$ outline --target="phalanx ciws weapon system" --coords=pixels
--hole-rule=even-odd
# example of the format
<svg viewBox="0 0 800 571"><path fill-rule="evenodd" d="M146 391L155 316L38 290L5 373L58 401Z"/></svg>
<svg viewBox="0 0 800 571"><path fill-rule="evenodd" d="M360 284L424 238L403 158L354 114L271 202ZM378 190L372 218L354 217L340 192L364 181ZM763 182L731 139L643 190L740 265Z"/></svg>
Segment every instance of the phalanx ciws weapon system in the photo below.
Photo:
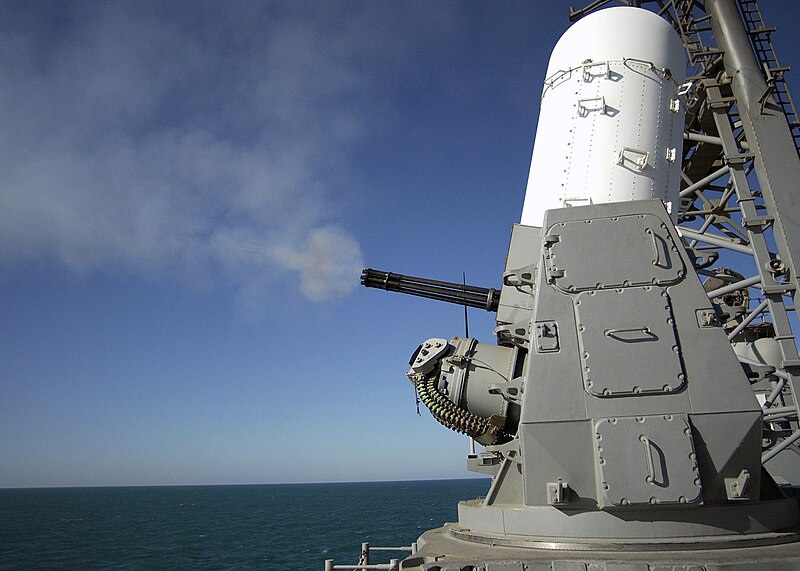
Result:
<svg viewBox="0 0 800 571"><path fill-rule="evenodd" d="M407 375L437 421L471 437L485 447L468 458L468 469L492 476L486 497L459 503L459 522L424 533L401 568L434 571L744 569L800 569L800 516L790 486L800 483L799 430L794 382L800 372L794 317L800 237L798 126L793 105L758 6L753 0L662 1L606 8L603 0L570 14L576 22L558 41L549 62L521 222L514 226L501 287L497 290L364 270L363 284L497 312L496 346L465 338L428 338L413 354Z"/></svg>

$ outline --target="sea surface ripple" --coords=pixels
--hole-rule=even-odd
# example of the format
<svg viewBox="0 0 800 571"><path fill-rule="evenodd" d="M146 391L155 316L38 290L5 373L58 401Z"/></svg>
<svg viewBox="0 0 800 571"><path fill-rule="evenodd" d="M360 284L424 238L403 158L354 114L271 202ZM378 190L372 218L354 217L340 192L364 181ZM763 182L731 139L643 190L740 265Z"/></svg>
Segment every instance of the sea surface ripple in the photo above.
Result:
<svg viewBox="0 0 800 571"><path fill-rule="evenodd" d="M377 546L405 546L416 540L422 532L457 519L457 501L484 495L489 485L486 479L316 484L19 489L0 489L0 569L221 569L322 570L326 559L334 559L337 564L355 563L363 540ZM388 562L388 557L405 557L400 553L373 556L372 562Z"/></svg>

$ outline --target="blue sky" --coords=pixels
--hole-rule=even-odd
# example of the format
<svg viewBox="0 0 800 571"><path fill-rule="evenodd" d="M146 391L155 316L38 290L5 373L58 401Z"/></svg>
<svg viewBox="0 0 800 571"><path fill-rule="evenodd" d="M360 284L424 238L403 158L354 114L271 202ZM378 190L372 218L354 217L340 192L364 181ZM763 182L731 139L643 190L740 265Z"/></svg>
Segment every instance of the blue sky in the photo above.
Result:
<svg viewBox="0 0 800 571"><path fill-rule="evenodd" d="M422 339L463 334L463 313L458 307L356 287L363 266L457 281L463 270L474 285L499 286L511 225L519 219L535 130L538 98L550 49L567 26L568 2L236 2L231 3L7 2L0 4L0 219L0 487L244 483L465 477L466 438L441 428L425 411L417 418L411 385L404 376L408 357ZM779 56L790 65L796 61L797 32L780 21L797 20L797 7L762 1L767 23L779 26ZM491 343L492 314L471 311L471 334Z"/></svg>

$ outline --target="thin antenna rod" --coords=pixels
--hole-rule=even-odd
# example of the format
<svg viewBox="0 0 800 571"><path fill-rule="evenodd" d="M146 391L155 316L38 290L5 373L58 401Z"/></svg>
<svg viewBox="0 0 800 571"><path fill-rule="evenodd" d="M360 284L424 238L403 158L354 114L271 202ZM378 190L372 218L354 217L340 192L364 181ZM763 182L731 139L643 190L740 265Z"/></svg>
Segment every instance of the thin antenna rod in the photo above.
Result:
<svg viewBox="0 0 800 571"><path fill-rule="evenodd" d="M464 305L464 311L465 333L465 338L469 338L468 314L468 309L466 305ZM462 282L466 287L466 276L464 271L462 271Z"/></svg>

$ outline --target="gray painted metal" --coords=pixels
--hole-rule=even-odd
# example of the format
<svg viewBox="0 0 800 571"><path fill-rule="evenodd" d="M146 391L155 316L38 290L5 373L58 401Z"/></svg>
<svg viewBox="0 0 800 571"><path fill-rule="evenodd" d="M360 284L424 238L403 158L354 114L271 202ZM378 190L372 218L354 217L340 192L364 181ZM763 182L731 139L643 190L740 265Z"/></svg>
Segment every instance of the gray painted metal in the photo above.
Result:
<svg viewBox="0 0 800 571"><path fill-rule="evenodd" d="M540 253L524 272L529 278L507 281L526 292L537 291L531 309L530 350L519 380L507 379L521 387L521 413L514 440L485 447L490 461L472 462L479 471L493 473L493 484L485 499L459 504L459 525L449 531L458 542L589 551L594 558L602 540L621 553L655 549L666 540L677 551L700 549L714 552L706 562L725 560L724 550L789 542L791 556L800 562L800 545L793 530L800 523L796 500L782 497L774 483L761 472L761 408L720 323L708 323L697 316L714 310L676 231L661 201L651 200L549 210L542 232L514 231L508 260L517 262L520 251ZM630 256L602 256L606 246L597 236L612 234L615 223L624 228L617 234L646 245L644 253L632 243ZM472 341L458 353L462 360L481 353L482 344ZM458 550L447 554L442 561L460 557ZM647 229L659 230L655 243ZM518 276L521 272L509 270L506 275ZM536 332L550 330L550 338Z"/></svg>
<svg viewBox="0 0 800 571"><path fill-rule="evenodd" d="M780 543L787 538L774 538L773 543L755 547L745 544L735 548L719 549L719 544L709 544L701 539L692 543L693 549L687 550L686 544L667 540L645 544L634 551L606 540L596 541L593 551L587 552L585 544L580 546L564 542L539 542L523 546L510 537L493 539L493 546L467 539L469 532L449 523L444 527L429 531L421 536L417 553L402 562L402 569L434 571L448 571L485 570L502 569L548 571L558 570L601 571L708 571L785 571L796 570L800 564L795 543Z"/></svg>
<svg viewBox="0 0 800 571"><path fill-rule="evenodd" d="M692 430L687 415L655 415L647 416L597 419L592 422L596 441L595 452L599 504L600 508L673 504L678 505L699 504L702 500L702 487L692 435ZM643 454L629 454L638 448L643 449Z"/></svg>

